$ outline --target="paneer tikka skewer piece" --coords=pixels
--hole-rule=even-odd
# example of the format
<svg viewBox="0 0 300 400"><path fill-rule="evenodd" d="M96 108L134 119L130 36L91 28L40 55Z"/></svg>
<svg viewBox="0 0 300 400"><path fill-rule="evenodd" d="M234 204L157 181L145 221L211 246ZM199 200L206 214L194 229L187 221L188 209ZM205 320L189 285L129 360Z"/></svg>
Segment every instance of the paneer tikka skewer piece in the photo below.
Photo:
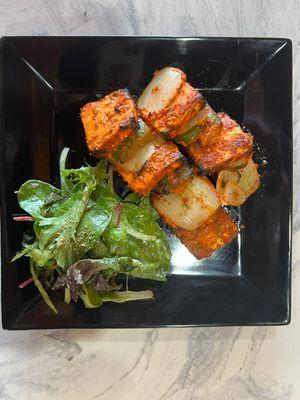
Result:
<svg viewBox="0 0 300 400"><path fill-rule="evenodd" d="M218 198L214 187L207 178L200 176L189 167L175 144L171 142L167 142L159 135L138 120L134 103L128 92L122 89L106 96L99 101L85 105L80 112L85 131L87 145L92 154L106 158L127 182L130 188L140 194L146 195L152 192L151 198L154 206L165 221L174 231L179 233L182 241L197 256L207 255L231 241L237 235L237 227L228 215L226 229L230 227L227 235L219 229L218 233L211 235L210 241L206 242L200 239L199 229L207 225L214 228L216 219L213 214L220 215L224 220L224 214L220 210L221 204ZM195 235L199 237L199 244L197 252L195 248ZM118 110L123 107L125 111L123 116ZM126 130L126 136L122 130Z"/></svg>

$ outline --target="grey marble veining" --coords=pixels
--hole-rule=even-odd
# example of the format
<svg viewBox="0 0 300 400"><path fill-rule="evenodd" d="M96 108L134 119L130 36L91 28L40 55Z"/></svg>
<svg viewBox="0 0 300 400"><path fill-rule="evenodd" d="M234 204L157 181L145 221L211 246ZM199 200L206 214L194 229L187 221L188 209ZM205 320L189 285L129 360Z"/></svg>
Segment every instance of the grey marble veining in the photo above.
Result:
<svg viewBox="0 0 300 400"><path fill-rule="evenodd" d="M216 400L300 400L300 309L300 212L299 208L300 194L300 142L299 138L300 102L299 74L300 70L300 1L288 0L284 3L273 0L198 0L130 0L126 1L110 0L23 0L0 0L0 35L7 35L145 35L250 36L287 37L293 39L294 61L294 229L293 274L293 312L291 325L286 327L176 329L144 330L61 331L19 332L0 332L0 400L99 400L119 399L150 400L191 400L195 399Z"/></svg>

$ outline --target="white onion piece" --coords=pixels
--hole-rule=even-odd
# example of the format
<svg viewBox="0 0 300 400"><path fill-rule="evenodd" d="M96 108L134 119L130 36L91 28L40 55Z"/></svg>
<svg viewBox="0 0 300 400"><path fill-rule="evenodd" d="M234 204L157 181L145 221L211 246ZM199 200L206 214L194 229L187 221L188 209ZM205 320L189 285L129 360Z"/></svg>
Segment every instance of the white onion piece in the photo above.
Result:
<svg viewBox="0 0 300 400"><path fill-rule="evenodd" d="M172 227L179 227L189 231L193 231L199 227L204 222L219 208L220 203L213 185L205 178L198 176L194 176L181 193L171 193L167 195L163 195L153 199L154 206L157 210L167 221Z"/></svg>
<svg viewBox="0 0 300 400"><path fill-rule="evenodd" d="M246 200L246 196L244 191L243 190L237 182L229 181L226 185L224 191L223 197L222 199L224 204L235 206L239 206L243 204Z"/></svg>
<svg viewBox="0 0 300 400"><path fill-rule="evenodd" d="M228 170L223 170L219 172L216 184L216 188L217 194L221 200L223 204L227 204L224 200L225 189L228 182L232 182L236 183L239 181L240 175L239 173L234 171Z"/></svg>
<svg viewBox="0 0 300 400"><path fill-rule="evenodd" d="M153 79L151 81L144 90L140 97L138 98L137 103L138 108L144 107L148 112L159 111L166 107L176 95L185 79L185 76L183 72L176 68L169 67L165 67L154 75Z"/></svg>
<svg viewBox="0 0 300 400"><path fill-rule="evenodd" d="M244 191L246 195L246 197L248 197L258 189L260 185L260 179L259 175L257 171L257 167L251 158L246 166L246 167L241 170L240 171L241 176L239 182L239 184Z"/></svg>
<svg viewBox="0 0 300 400"><path fill-rule="evenodd" d="M260 184L260 180L257 168L252 159L250 159L244 168L234 171L226 170L222 170L218 175L216 186L217 193L223 204L238 206L243 204L249 196L253 193L259 188Z"/></svg>
<svg viewBox="0 0 300 400"><path fill-rule="evenodd" d="M245 156L240 158L236 160L232 161L226 165L226 168L233 170L239 170L245 167L249 161L249 155L247 155Z"/></svg>
<svg viewBox="0 0 300 400"><path fill-rule="evenodd" d="M156 149L154 142L150 142L138 147L135 153L131 159L122 164L122 168L132 172L136 172L140 170L147 160L152 156Z"/></svg>

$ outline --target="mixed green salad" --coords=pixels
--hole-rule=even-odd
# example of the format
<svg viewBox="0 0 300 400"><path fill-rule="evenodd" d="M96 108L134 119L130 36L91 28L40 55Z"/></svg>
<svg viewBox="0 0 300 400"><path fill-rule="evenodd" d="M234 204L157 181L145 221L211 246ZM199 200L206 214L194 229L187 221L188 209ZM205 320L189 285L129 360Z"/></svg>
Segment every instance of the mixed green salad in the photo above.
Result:
<svg viewBox="0 0 300 400"><path fill-rule="evenodd" d="M148 197L142 197L132 193L123 199L114 191L112 175L108 169L108 161L102 160L94 167L86 165L78 169L66 169L66 162L69 149L65 148L60 156L60 168L61 188L56 188L48 183L36 180L30 180L24 183L17 192L20 207L30 215L23 218L33 221L34 238L24 240L22 250L13 258L13 262L23 256L29 258L32 277L26 282L33 281L48 305L54 312L58 312L50 298L48 290L63 290L66 303L81 298L87 308L99 307L104 302L110 301L119 303L128 301L153 298L153 294L150 290L142 291L130 291L120 283L119 275L164 281L169 268L171 254L165 235L157 223L158 215L150 203Z"/></svg>

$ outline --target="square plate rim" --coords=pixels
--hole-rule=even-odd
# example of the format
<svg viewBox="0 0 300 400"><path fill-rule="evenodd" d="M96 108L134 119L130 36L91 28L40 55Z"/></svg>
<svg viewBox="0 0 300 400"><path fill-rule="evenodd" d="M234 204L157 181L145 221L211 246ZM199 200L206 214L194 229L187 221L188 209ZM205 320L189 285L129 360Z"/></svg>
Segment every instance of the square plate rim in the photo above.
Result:
<svg viewBox="0 0 300 400"><path fill-rule="evenodd" d="M112 35L68 36L57 35L37 36L30 35L26 36L12 35L5 35L0 38L0 63L0 77L2 77L4 58L2 55L2 46L4 41L11 39L33 39L37 40L41 39L60 39L64 40L81 39L119 39L123 40L127 39L172 40L209 40L224 41L229 40L254 41L273 41L284 42L288 44L291 58L288 66L292 69L292 53L293 42L291 38L275 37L256 37L246 36L242 37L236 36L175 36L169 35L165 36L135 35ZM220 326L269 326L288 325L291 320L291 287L292 247L293 243L292 239L293 225L292 210L293 212L293 178L294 174L293 169L293 153L291 150L291 156L289 160L290 168L290 177L292 180L289 196L290 195L289 231L289 248L287 253L288 259L288 269L287 273L288 279L288 284L287 295L288 303L287 317L284 321L272 322L265 322L238 324L230 323L215 324L217 323L207 324L161 325L153 325L152 328L177 327L197 327ZM3 102L1 85L0 88L0 123L1 139L4 132L2 106ZM4 323L4 318L2 318L3 328L9 330L45 329L46 328L15 328L13 322L10 326ZM101 329L106 327L72 326L66 329ZM293 92L291 88L291 95L289 101L291 108L293 112ZM293 139L293 125L292 127L293 118L291 118L291 123L290 138ZM106 329L131 329L125 326L123 327L109 327ZM1 301L2 317L4 316L4 305ZM2 207L2 197L4 195L1 184L1 209ZM145 328L137 324L134 328ZM1 283L3 286L3 274L1 274ZM293 74L291 77L291 87L293 84ZM58 329L55 326L46 329ZM3 163L3 156L2 158L1 163Z"/></svg>

